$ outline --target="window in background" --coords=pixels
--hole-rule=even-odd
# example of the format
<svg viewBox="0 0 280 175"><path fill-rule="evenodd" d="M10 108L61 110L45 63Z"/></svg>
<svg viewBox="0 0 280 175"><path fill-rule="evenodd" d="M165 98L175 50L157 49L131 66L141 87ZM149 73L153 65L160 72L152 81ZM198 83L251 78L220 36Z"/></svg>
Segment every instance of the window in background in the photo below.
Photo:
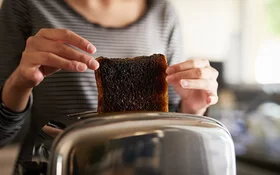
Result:
<svg viewBox="0 0 280 175"><path fill-rule="evenodd" d="M280 1L278 0L265 0L263 5L264 7L265 23L264 21L265 29L265 37L263 41L262 45L259 50L258 57L257 55L255 66L256 80L258 83L265 84L271 84L280 83L280 77L279 79L280 71L280 67L279 69L280 63Z"/></svg>
<svg viewBox="0 0 280 175"><path fill-rule="evenodd" d="M240 19L241 31L240 45L241 55L239 60L240 62L240 73L241 71L240 82L242 84L279 84L280 80L277 76L280 72L278 66L280 62L279 60L280 54L279 26L279 8L280 0L240 0Z"/></svg>
<svg viewBox="0 0 280 175"><path fill-rule="evenodd" d="M224 63L224 72L225 82L228 84L256 85L257 83L264 84L270 83L271 84L280 83L280 78L277 77L280 73L278 66L280 63L280 4L280 0L171 0L174 4L179 14L181 20L184 38L185 50L187 56L199 56L211 58L211 61L220 61Z"/></svg>

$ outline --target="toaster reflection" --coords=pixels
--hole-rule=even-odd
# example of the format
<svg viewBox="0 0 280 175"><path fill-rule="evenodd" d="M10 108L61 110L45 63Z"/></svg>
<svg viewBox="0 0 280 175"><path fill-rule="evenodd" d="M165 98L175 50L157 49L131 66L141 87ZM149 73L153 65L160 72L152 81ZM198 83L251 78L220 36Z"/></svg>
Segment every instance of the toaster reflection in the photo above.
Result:
<svg viewBox="0 0 280 175"><path fill-rule="evenodd" d="M160 169L160 153L161 131L156 131L149 133L136 133L130 137L121 138L113 139L104 144L91 145L91 146L84 144L78 145L71 154L72 156L70 162L72 162L71 168L72 167L71 171L75 174L140 174L147 174L145 173L154 174L160 174L159 167Z"/></svg>
<svg viewBox="0 0 280 175"><path fill-rule="evenodd" d="M54 144L51 153L49 170L49 174L83 174L112 175L125 174L170 175L182 174L191 175L195 174L202 175L220 175L235 175L235 160L233 144L231 137L226 129L216 121L195 116L191 116L176 114L169 114L161 113L156 116L151 116L146 113L140 114L128 114L101 119L86 119L83 123L77 124L73 127L68 129L58 136Z"/></svg>

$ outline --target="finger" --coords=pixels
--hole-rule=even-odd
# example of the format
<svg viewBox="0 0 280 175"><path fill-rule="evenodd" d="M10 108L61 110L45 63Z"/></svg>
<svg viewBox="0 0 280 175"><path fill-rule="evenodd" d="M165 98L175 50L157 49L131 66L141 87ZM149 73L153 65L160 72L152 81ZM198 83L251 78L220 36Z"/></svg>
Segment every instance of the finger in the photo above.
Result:
<svg viewBox="0 0 280 175"><path fill-rule="evenodd" d="M218 71L215 69L211 67L207 67L205 68L195 68L184 71L178 72L167 76L167 81L169 82L174 81L178 81L182 79L208 79L213 80L217 79L218 75Z"/></svg>
<svg viewBox="0 0 280 175"><path fill-rule="evenodd" d="M91 56L87 54L80 52L72 47L69 46L63 43L47 39L43 37L37 36L33 36L35 37L30 37L27 44L31 46L35 46L37 48L32 47L31 50L29 47L25 50L30 51L35 51L48 52L53 53L61 57L66 58L72 60L74 60L87 64L88 67L94 70L95 70L99 67L99 63Z"/></svg>
<svg viewBox="0 0 280 175"><path fill-rule="evenodd" d="M61 57L57 55L51 53L43 52L31 52L33 53L28 52L24 52L23 55L23 59L27 58L30 59L29 64L30 64L34 66L38 66L42 65L64 70L69 71L73 71L82 72L86 71L87 67L87 65L83 63L76 61L68 60Z"/></svg>
<svg viewBox="0 0 280 175"><path fill-rule="evenodd" d="M64 131L61 129L59 129L45 125L42 129L45 133L54 138L59 134Z"/></svg>
<svg viewBox="0 0 280 175"><path fill-rule="evenodd" d="M174 73L179 72L190 69L195 68L200 68L209 67L210 65L209 60L205 59L191 59L189 60L188 60L184 62L173 65L167 68L167 74L169 74L169 75Z"/></svg>
<svg viewBox="0 0 280 175"><path fill-rule="evenodd" d="M208 105L213 105L217 103L218 101L218 96L216 95L212 95L208 97L207 102Z"/></svg>
<svg viewBox="0 0 280 175"><path fill-rule="evenodd" d="M203 90L207 91L210 95L216 95L217 93L218 84L217 81L209 80L200 79L196 80L190 80L188 80L184 79L180 80L180 86L185 89L192 89Z"/></svg>
<svg viewBox="0 0 280 175"><path fill-rule="evenodd" d="M44 37L48 39L57 41L61 41L65 43L70 44L87 52L92 54L96 52L96 49L94 45L93 45L87 40L73 32L69 30L65 29L42 29L35 35L39 36Z"/></svg>

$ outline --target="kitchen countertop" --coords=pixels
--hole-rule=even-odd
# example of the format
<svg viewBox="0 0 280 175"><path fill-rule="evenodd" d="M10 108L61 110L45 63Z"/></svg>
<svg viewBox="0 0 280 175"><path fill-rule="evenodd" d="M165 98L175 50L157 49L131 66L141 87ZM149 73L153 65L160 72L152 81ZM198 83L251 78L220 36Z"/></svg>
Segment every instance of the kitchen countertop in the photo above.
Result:
<svg viewBox="0 0 280 175"><path fill-rule="evenodd" d="M1 175L11 175L13 171L15 161L19 150L19 146L17 145L10 145L5 147L1 149L0 150L0 169Z"/></svg>
<svg viewBox="0 0 280 175"><path fill-rule="evenodd" d="M0 169L1 175L11 175L13 171L15 161L19 150L19 146L17 145L11 145L0 149ZM251 175L249 174L260 175L264 174L271 175L275 175L278 173L275 173L268 171L242 163L237 161L237 175Z"/></svg>

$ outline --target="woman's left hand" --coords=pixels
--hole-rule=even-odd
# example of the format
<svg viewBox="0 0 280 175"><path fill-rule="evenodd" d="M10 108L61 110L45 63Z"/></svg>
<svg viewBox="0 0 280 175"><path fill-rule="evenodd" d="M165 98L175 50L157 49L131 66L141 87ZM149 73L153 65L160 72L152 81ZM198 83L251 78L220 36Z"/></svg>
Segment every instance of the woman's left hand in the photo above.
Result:
<svg viewBox="0 0 280 175"><path fill-rule="evenodd" d="M181 97L181 112L186 113L190 113L194 114L203 115L209 106L217 103L218 99L217 92L218 86L217 79L218 75L218 71L212 67L207 59L191 59L184 62L170 66L167 70L167 82L173 86L175 90Z"/></svg>

